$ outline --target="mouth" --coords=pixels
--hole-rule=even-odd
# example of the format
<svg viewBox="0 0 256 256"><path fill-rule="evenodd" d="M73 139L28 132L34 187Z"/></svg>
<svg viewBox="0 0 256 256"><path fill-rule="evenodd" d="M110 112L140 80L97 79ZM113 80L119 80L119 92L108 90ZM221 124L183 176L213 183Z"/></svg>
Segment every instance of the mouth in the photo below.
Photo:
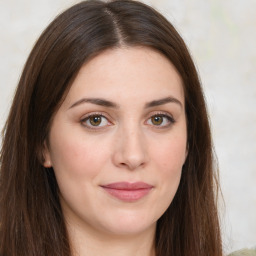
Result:
<svg viewBox="0 0 256 256"><path fill-rule="evenodd" d="M136 182L132 183L128 182L116 182L118 183L113 183L100 186L107 192L107 193L116 198L122 201L131 202L137 201L143 198L144 197L152 190L153 186L149 184L142 182Z"/></svg>

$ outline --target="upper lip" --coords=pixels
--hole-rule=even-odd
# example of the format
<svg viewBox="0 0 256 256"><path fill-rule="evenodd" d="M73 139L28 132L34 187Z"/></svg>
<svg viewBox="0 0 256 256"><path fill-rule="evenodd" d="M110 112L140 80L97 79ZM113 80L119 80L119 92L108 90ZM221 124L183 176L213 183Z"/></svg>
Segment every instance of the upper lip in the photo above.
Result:
<svg viewBox="0 0 256 256"><path fill-rule="evenodd" d="M120 190L130 190L147 189L152 188L153 186L144 182L115 182L117 183L112 183L104 185L101 186L104 188L106 188Z"/></svg>

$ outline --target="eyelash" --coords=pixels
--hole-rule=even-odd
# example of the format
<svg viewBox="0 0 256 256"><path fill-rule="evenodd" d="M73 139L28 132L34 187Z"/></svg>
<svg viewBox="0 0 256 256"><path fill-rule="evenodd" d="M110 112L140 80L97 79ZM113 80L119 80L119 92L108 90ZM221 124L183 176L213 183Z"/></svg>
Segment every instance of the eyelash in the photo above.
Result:
<svg viewBox="0 0 256 256"><path fill-rule="evenodd" d="M104 115L106 114L98 113L91 113L84 117L80 122L83 126L87 128L92 130L96 130L103 129L112 124L113 124L110 120L109 122L109 118ZM152 118L157 117L159 117L165 119L165 122L169 122L168 123L164 125L160 124L159 125L149 124L151 126L158 129L162 129L167 128L171 126L176 122L172 116L168 113L162 112L158 112L160 113L155 113L150 116L146 121L147 122L151 120L151 124L152 122ZM85 122L90 122L90 118L94 118L92 117L100 117L101 119L100 125L102 122L102 118L106 120L107 124L102 126L96 125L88 124Z"/></svg>
<svg viewBox="0 0 256 256"><path fill-rule="evenodd" d="M152 118L156 117L160 117L164 119L166 119L166 120L168 123L164 125L162 125L162 122L159 126L157 125L151 124L154 128L161 129L167 128L174 124L175 122L174 118L169 114L161 112L157 113L155 113L148 118L147 121L150 120L151 120L152 123Z"/></svg>
<svg viewBox="0 0 256 256"><path fill-rule="evenodd" d="M103 129L112 124L113 123L109 121L109 117L108 119L104 114L100 113L91 113L93 114L89 114L83 118L80 122L83 126L89 129L94 130ZM103 118L109 123L103 127L99 126L94 126L90 124L86 124L86 122L90 120L90 118L94 118L92 117L98 117Z"/></svg>

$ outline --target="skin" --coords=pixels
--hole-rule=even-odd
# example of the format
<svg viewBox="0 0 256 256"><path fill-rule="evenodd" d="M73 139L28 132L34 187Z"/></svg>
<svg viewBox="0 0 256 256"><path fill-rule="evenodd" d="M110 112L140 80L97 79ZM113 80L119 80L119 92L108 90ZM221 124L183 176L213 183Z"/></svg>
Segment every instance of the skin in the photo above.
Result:
<svg viewBox="0 0 256 256"><path fill-rule="evenodd" d="M179 185L182 169L187 154L186 149L187 137L183 87L181 77L168 59L159 53L149 48L143 47L129 47L108 50L95 57L83 66L79 72L66 98L54 117L49 136L49 142L44 151L45 158L44 167L53 167L59 187L61 204L66 221L73 249L75 255L155 255L154 248L154 238L157 221L165 211L171 203ZM138 200L128 202L114 197L104 190L101 185L123 181L131 183L141 181L152 186L148 194ZM89 100L95 98L103 100L99 101Z"/></svg>

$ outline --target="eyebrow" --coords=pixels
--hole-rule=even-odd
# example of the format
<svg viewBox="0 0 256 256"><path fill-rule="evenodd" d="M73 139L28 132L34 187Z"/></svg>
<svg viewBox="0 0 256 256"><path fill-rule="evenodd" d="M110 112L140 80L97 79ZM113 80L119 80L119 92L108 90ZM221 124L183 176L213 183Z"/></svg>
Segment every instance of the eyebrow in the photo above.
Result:
<svg viewBox="0 0 256 256"><path fill-rule="evenodd" d="M111 101L100 98L82 98L70 106L69 109L85 103L89 103L101 106L113 108L119 108L119 105ZM178 104L181 108L183 107L182 103L177 99L173 97L170 96L168 97L156 100L154 100L145 104L145 108L149 108L158 106L163 105L169 103L174 103Z"/></svg>
<svg viewBox="0 0 256 256"><path fill-rule="evenodd" d="M173 97L170 96L170 97L163 98L158 100L156 100L146 103L145 107L148 108L154 107L162 105L169 103L174 103L178 104L181 108L183 107L182 103L177 99Z"/></svg>
<svg viewBox="0 0 256 256"><path fill-rule="evenodd" d="M86 103L91 103L97 105L103 106L105 107L118 108L118 105L117 104L107 100L99 98L83 98L81 99L73 104L72 104L70 108L72 108L81 104Z"/></svg>

